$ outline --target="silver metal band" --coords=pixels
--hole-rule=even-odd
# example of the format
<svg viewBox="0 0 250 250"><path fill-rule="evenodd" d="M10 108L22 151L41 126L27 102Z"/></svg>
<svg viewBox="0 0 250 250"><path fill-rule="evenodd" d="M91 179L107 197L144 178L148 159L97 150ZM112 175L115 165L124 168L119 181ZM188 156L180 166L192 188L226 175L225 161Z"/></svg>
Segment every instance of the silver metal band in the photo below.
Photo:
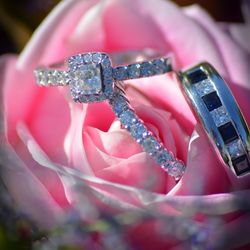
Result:
<svg viewBox="0 0 250 250"><path fill-rule="evenodd" d="M207 134L215 149L223 163L230 167L233 173L238 177L244 176L250 173L250 140L249 129L236 101L226 83L214 68L209 63L202 63L179 74L182 86L192 109L202 123Z"/></svg>

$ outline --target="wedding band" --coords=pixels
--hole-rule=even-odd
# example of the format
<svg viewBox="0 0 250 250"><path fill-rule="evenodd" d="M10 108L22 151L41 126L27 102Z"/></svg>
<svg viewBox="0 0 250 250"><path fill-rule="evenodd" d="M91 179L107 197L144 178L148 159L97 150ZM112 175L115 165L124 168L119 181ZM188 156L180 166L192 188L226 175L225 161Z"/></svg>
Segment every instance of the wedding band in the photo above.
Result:
<svg viewBox="0 0 250 250"><path fill-rule="evenodd" d="M108 99L113 95L114 89L114 82L147 77L163 74L172 70L170 59L164 57L151 60L131 64L124 66L112 67L110 58L107 53L96 52L90 53L81 54L69 57L66 61L69 70L63 70L55 69L53 64L51 67L40 67L35 70L36 81L38 85L45 86L62 86L69 85L73 99L77 102L89 103L90 102L102 101Z"/></svg>
<svg viewBox="0 0 250 250"><path fill-rule="evenodd" d="M231 169L234 174L238 177L244 176L250 173L250 140L249 129L236 101L226 83L214 68L208 63L202 63L179 74L181 81L180 81L190 105L190 106L201 122L211 142L223 163Z"/></svg>
<svg viewBox="0 0 250 250"><path fill-rule="evenodd" d="M180 160L176 159L173 155L173 153L166 149L162 143L147 129L143 121L137 116L126 97L122 86L118 84L115 87L115 92L113 96L109 101L115 114L137 143L141 145L144 151L148 153L156 162L160 166L171 176L173 176L177 181L181 178L185 171L184 163Z"/></svg>
<svg viewBox="0 0 250 250"><path fill-rule="evenodd" d="M182 161L175 158L171 152L166 149L163 145L146 127L141 119L140 120L130 105L127 99L121 82L125 80L153 76L163 74L172 70L171 64L169 58L161 58L130 64L126 66L112 67L110 57L104 53L96 52L77 55L67 59L68 70L60 70L52 68L39 68L34 71L37 84L43 86L64 86L69 85L74 102L88 103L108 100L115 114L119 118L125 129L129 131L132 137L142 146L143 150L149 154L166 172L177 180L181 178L185 170L185 167Z"/></svg>

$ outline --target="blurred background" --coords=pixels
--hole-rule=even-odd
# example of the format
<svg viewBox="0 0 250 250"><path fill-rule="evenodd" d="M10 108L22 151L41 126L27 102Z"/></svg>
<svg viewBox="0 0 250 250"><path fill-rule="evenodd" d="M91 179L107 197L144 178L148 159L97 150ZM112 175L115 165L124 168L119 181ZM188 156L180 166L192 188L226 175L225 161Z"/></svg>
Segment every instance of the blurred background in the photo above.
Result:
<svg viewBox="0 0 250 250"><path fill-rule="evenodd" d="M43 19L60 0L0 0L0 54L9 53L19 53L25 45L33 32ZM172 0L181 6L185 6L193 4L199 4L207 10L217 21L228 22L241 22L243 21L241 4L243 0ZM244 0L249 2L250 0ZM61 0L66 1L68 0Z"/></svg>

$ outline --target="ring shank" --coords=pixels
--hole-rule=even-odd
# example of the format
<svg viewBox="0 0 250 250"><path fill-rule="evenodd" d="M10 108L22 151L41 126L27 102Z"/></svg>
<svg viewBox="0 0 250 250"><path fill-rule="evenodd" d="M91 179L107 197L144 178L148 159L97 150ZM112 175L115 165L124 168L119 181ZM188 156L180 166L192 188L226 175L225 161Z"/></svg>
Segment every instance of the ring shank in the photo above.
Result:
<svg viewBox="0 0 250 250"><path fill-rule="evenodd" d="M189 103L194 113L201 122L211 142L223 163L227 165L236 176L240 177L250 173L250 141L249 130L246 122L233 95L225 82L214 68L209 63L201 63L199 65L180 73L181 83Z"/></svg>
<svg viewBox="0 0 250 250"><path fill-rule="evenodd" d="M113 63L120 66L113 67L112 72L112 76L114 80L122 81L126 80L152 76L166 73L172 70L172 66L170 58L166 57L162 57L157 59L151 59L160 54L152 50L146 49L145 50L137 51L114 52L110 54ZM37 84L41 86L64 86L68 85L69 77L68 70L61 70L58 68L64 68L67 64L67 60L64 62L60 62L47 66L38 67L35 71L35 75ZM130 63L133 61L135 63Z"/></svg>

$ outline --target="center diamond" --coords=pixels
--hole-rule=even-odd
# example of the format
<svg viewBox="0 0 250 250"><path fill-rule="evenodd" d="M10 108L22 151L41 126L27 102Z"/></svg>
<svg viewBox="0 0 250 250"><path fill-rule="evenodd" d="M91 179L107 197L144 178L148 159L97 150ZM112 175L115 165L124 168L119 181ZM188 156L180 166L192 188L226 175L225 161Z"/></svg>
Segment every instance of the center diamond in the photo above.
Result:
<svg viewBox="0 0 250 250"><path fill-rule="evenodd" d="M97 65L93 63L89 63L91 64L84 64L74 71L73 75L74 81L76 87L82 94L87 95L98 94L102 91L102 87L101 72L100 65Z"/></svg>
<svg viewBox="0 0 250 250"><path fill-rule="evenodd" d="M105 53L93 52L94 53L77 54L79 55L72 56L67 60L68 68L68 82L67 82L70 87L72 97L75 102L86 103L103 101L111 98L114 92L113 78L111 72L112 74L112 68L111 63L109 57Z"/></svg>

